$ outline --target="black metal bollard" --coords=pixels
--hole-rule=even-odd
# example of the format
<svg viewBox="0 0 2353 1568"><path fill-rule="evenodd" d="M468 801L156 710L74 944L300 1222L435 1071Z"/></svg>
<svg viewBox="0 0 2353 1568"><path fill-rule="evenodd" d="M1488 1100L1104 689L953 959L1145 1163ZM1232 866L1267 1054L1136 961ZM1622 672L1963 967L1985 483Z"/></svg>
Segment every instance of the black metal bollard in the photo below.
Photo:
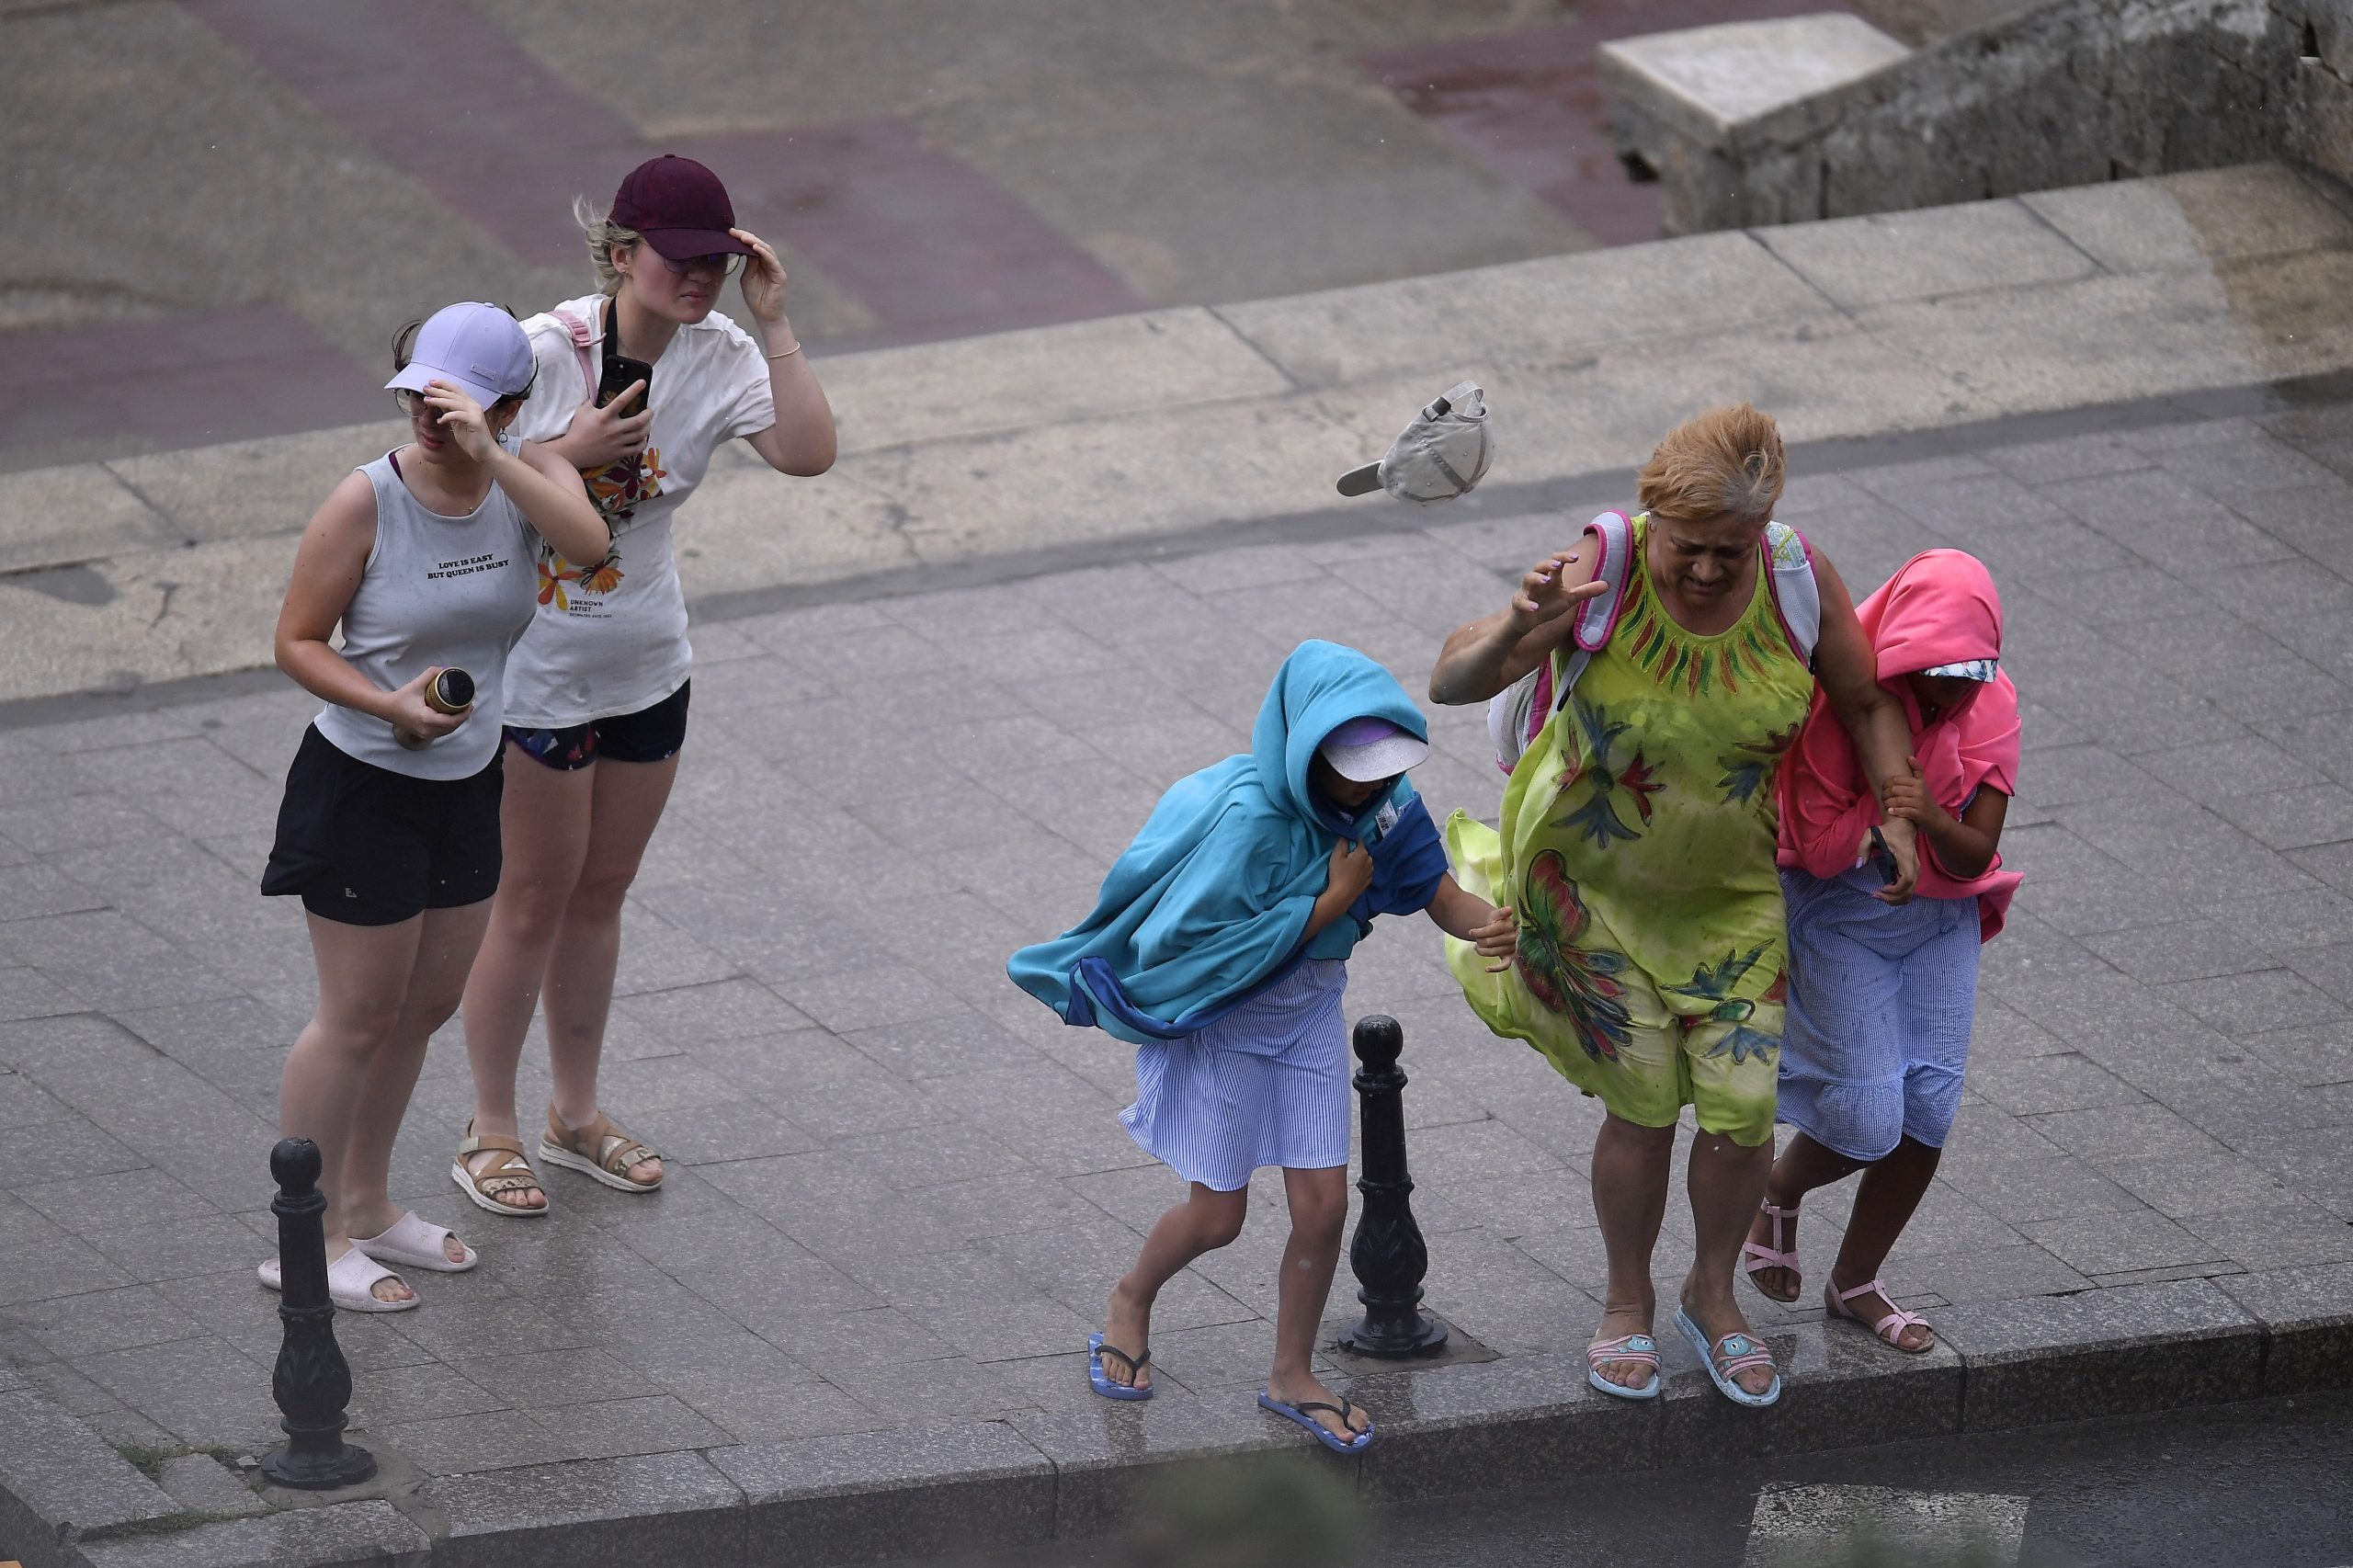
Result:
<svg viewBox="0 0 2353 1568"><path fill-rule="evenodd" d="M317 1146L306 1138L280 1140L271 1154L271 1171L280 1188L271 1206L278 1220L282 1291L279 1311L285 1332L273 1379L273 1392L290 1443L262 1459L261 1469L275 1483L301 1490L324 1490L355 1484L374 1476L377 1462L370 1453L342 1440L352 1386L349 1368L334 1335L323 1222L327 1201L317 1187L323 1160Z"/></svg>
<svg viewBox="0 0 2353 1568"><path fill-rule="evenodd" d="M1413 1187L1406 1162L1402 1096L1407 1078L1398 1064L1403 1051L1403 1031L1394 1018L1376 1014L1358 1020L1353 1030L1353 1050L1362 1065L1352 1078L1361 1103L1363 1172L1358 1185L1364 1200L1350 1251L1351 1268L1361 1285L1357 1297L1366 1309L1365 1316L1337 1336L1342 1347L1374 1357L1406 1358L1436 1354L1445 1346L1447 1326L1418 1311L1427 1264L1427 1248L1409 1204Z"/></svg>

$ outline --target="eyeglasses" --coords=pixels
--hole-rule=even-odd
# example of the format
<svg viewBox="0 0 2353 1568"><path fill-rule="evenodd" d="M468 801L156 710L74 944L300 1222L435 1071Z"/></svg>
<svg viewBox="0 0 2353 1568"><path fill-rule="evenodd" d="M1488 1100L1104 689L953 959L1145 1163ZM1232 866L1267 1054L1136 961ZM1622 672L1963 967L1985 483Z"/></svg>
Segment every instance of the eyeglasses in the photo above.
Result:
<svg viewBox="0 0 2353 1568"><path fill-rule="evenodd" d="M656 252L664 266L672 273L682 277L696 273L723 276L732 275L737 270L744 258L741 255L731 253L715 253L686 258L681 260L662 256Z"/></svg>

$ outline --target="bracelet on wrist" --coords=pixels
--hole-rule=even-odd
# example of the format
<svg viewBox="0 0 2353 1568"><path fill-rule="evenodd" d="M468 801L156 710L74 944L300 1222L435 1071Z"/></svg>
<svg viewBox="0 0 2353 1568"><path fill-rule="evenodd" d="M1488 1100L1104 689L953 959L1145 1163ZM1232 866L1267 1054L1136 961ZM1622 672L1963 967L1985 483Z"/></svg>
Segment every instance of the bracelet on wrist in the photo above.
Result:
<svg viewBox="0 0 2353 1568"><path fill-rule="evenodd" d="M765 358L772 362L801 352L803 346L797 341L788 349L765 354Z"/></svg>

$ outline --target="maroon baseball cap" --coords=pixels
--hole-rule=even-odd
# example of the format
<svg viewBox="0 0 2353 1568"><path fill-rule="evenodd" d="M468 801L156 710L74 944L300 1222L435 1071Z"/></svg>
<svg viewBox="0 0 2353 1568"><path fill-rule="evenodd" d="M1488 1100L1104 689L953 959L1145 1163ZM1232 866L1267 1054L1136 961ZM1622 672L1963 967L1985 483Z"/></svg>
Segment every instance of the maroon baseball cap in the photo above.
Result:
<svg viewBox="0 0 2353 1568"><path fill-rule="evenodd" d="M726 189L717 176L698 161L668 153L640 165L621 180L610 211L611 222L640 233L657 253L676 262L714 253L751 254L750 248L728 233L736 222Z"/></svg>

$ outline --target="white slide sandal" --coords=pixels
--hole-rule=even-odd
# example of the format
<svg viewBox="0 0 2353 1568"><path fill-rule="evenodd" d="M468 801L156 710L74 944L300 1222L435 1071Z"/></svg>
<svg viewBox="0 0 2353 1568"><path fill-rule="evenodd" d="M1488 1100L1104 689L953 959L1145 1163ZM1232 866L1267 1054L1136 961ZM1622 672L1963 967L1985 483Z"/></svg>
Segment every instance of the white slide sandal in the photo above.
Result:
<svg viewBox="0 0 2353 1568"><path fill-rule="evenodd" d="M340 1257L330 1261L327 1271L330 1300L339 1309L357 1312L383 1313L413 1310L421 1304L421 1299L413 1293L406 1301L383 1301L372 1294L372 1288L380 1279L399 1278L354 1246ZM270 1258L261 1264L256 1273L262 1285L274 1291L282 1290L282 1272L279 1259Z"/></svg>
<svg viewBox="0 0 2353 1568"><path fill-rule="evenodd" d="M381 1263L443 1273L461 1273L474 1268L480 1261L478 1252L460 1242L463 1261L450 1262L445 1245L453 1233L408 1211L376 1238L354 1238L353 1246Z"/></svg>

